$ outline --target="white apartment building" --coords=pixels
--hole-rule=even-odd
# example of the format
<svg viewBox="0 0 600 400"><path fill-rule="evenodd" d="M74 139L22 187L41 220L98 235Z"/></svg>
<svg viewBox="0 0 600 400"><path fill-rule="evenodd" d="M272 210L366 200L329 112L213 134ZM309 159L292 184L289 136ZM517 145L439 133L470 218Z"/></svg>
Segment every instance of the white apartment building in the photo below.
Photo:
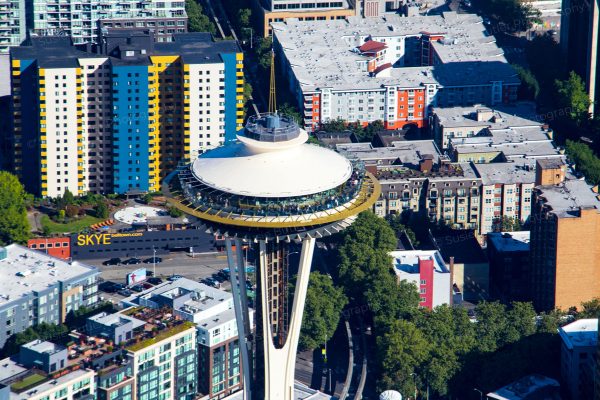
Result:
<svg viewBox="0 0 600 400"><path fill-rule="evenodd" d="M598 344L598 319L581 319L559 328L559 334L562 340L561 351L561 375L568 388L571 400L581 400L594 398L593 395L595 374L597 373L596 368L599 368L595 360Z"/></svg>
<svg viewBox="0 0 600 400"><path fill-rule="evenodd" d="M102 0L30 0L32 9L33 25L29 27L33 34L44 36L66 34L72 37L75 44L96 43L98 35L98 29L102 26L125 28L149 28L155 30L157 41L169 41L173 34L187 32L187 16L185 12L185 2L181 0Z"/></svg>
<svg viewBox="0 0 600 400"><path fill-rule="evenodd" d="M11 46L18 46L26 39L26 23L25 0L0 0L0 54L8 52Z"/></svg>

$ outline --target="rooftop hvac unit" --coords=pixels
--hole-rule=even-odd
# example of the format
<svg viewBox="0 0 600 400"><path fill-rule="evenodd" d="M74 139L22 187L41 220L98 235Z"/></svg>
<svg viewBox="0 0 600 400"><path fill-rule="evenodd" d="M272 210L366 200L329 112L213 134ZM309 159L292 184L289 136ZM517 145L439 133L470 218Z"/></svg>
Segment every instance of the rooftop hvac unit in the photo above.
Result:
<svg viewBox="0 0 600 400"><path fill-rule="evenodd" d="M0 260L3 260L7 258L8 256L8 252L6 248L2 247L0 247Z"/></svg>

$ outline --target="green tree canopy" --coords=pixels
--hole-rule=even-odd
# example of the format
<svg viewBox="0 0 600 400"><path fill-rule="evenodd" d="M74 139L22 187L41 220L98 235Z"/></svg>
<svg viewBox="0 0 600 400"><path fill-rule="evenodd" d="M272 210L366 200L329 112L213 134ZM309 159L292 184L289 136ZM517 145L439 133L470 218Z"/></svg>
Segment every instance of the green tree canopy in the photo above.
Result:
<svg viewBox="0 0 600 400"><path fill-rule="evenodd" d="M600 183L600 159L594 155L593 151L584 143L567 140L566 145L566 152L571 161L574 163L577 171L581 172L589 183L596 185Z"/></svg>
<svg viewBox="0 0 600 400"><path fill-rule="evenodd" d="M209 17L203 14L203 10L200 4L195 0L185 0L185 6L186 12L188 16L188 30L191 32L209 32L213 34L216 32L216 29Z"/></svg>
<svg viewBox="0 0 600 400"><path fill-rule="evenodd" d="M27 213L25 204L27 195L22 185L14 175L4 171L0 171L0 244L6 245L14 242L24 244L30 236L30 227L27 218Z"/></svg>
<svg viewBox="0 0 600 400"><path fill-rule="evenodd" d="M391 324L387 332L381 336L377 338L378 355L378 360L380 360L380 370L382 374L377 386L379 391L390 390L397 390L406 396L414 392L415 388L415 384L413 374L427 358L429 351L429 344L421 331L411 322L403 320L395 320Z"/></svg>
<svg viewBox="0 0 600 400"><path fill-rule="evenodd" d="M299 346L304 349L315 349L322 345L332 337L339 323L341 312L348 301L341 288L335 287L331 278L327 275L316 272L311 272L307 294Z"/></svg>
<svg viewBox="0 0 600 400"><path fill-rule="evenodd" d="M566 114L578 125L580 125L589 119L589 107L591 103L589 96L586 91L584 81L573 71L569 74L569 78L565 80L556 80L555 84L558 96L559 107L563 108Z"/></svg>
<svg viewBox="0 0 600 400"><path fill-rule="evenodd" d="M477 0L476 4L483 12L493 18L508 32L521 32L531 28L534 22L540 22L540 18L541 14L539 10L535 9L525 1L517 0Z"/></svg>
<svg viewBox="0 0 600 400"><path fill-rule="evenodd" d="M531 70L517 64L513 64L512 66L518 74L521 81L518 94L520 99L532 100L536 100L538 96L540 91L540 87L539 83L534 75Z"/></svg>
<svg viewBox="0 0 600 400"><path fill-rule="evenodd" d="M406 225L402 221L402 216L400 213L395 215L390 215L386 218L390 226L394 231L398 238L403 232L408 237L414 247L418 247L419 243L414 232Z"/></svg>

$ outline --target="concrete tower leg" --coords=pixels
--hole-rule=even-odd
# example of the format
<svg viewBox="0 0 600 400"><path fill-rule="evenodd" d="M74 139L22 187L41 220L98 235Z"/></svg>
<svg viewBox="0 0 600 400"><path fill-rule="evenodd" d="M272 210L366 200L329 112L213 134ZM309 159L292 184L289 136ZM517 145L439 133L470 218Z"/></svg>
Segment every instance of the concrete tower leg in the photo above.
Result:
<svg viewBox="0 0 600 400"><path fill-rule="evenodd" d="M269 263L274 262L268 258L273 257L267 249L267 244L264 240L259 242L259 274L261 293L261 314L256 322L262 324L262 336L264 357L264 400L294 400L294 376L295 362L310 272L311 265L316 239L309 237L303 239L295 290L287 327L282 328L285 332L273 332L273 327L277 326L273 316L282 312L281 302L285 300L286 293L273 295L274 279L270 276ZM290 255L285 253L286 248L283 252L278 262L282 262ZM274 342L274 338L283 334L283 341ZM287 268L288 259L282 267ZM274 297L278 297L277 302L272 301ZM263 373L261 370L256 370L257 374Z"/></svg>
<svg viewBox="0 0 600 400"><path fill-rule="evenodd" d="M252 372L250 362L247 336L251 333L251 322L249 318L245 281L245 264L243 260L241 240L235 239L235 254L232 245L233 239L226 237L226 247L227 257L231 280L233 299L234 297L234 308L236 316L236 323L238 331L238 337L242 362L244 394L244 400L251 400L252 386Z"/></svg>

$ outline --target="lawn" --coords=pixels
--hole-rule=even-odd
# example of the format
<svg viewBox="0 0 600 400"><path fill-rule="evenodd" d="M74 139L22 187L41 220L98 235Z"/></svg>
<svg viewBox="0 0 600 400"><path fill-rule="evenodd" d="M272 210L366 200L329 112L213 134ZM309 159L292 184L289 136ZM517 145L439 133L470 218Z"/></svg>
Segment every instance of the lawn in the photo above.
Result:
<svg viewBox="0 0 600 400"><path fill-rule="evenodd" d="M15 392L22 391L43 381L46 380L46 377L42 375L34 373L35 374L30 375L26 377L22 380L17 382L11 385L11 389L15 391Z"/></svg>
<svg viewBox="0 0 600 400"><path fill-rule="evenodd" d="M79 218L71 222L67 223L59 223L52 221L47 215L41 216L41 223L43 228L47 227L50 233L76 233L81 231L93 224L101 222L106 220L87 215Z"/></svg>
<svg viewBox="0 0 600 400"><path fill-rule="evenodd" d="M152 345L157 343L171 336L173 336L195 326L195 324L189 321L186 321L176 326L165 330L158 333L155 337L143 340L140 342L131 345L126 348L134 353L135 352Z"/></svg>

